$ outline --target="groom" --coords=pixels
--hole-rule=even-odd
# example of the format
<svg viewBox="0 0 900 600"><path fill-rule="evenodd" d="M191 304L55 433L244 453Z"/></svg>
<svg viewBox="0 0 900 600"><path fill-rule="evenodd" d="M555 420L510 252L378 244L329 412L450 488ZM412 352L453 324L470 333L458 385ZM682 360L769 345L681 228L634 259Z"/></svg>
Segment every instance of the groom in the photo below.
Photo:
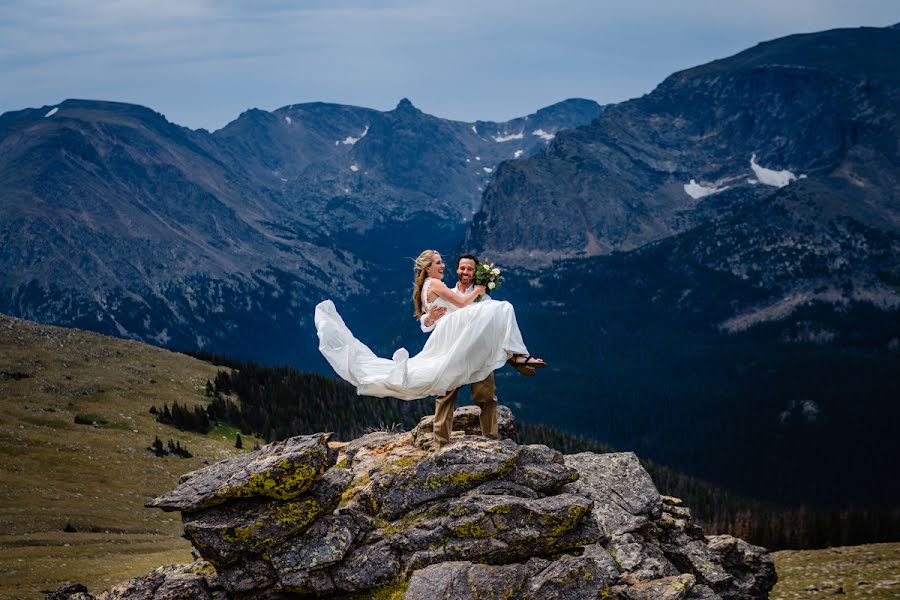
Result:
<svg viewBox="0 0 900 600"><path fill-rule="evenodd" d="M470 384L472 401L480 408L480 420L482 435L494 439L498 439L497 402L494 377L492 372L484 380ZM437 398L433 425L434 437L434 449L438 450L449 442L453 423L453 415L460 387L456 388L442 397ZM475 269L478 262L473 254L462 254L457 261L457 271L458 281L453 291L462 296L471 290L474 284ZM436 307L420 318L422 332L428 333L434 329L436 322L445 314L446 308ZM481 301L491 301L490 295L485 295Z"/></svg>

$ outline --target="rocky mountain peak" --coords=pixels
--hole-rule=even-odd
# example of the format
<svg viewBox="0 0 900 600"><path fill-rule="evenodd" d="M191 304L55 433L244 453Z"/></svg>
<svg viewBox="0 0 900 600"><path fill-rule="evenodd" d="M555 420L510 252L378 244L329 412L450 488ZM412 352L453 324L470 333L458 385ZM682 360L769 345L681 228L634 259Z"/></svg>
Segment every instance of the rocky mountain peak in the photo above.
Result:
<svg viewBox="0 0 900 600"><path fill-rule="evenodd" d="M399 102L395 108L394 111L414 110L418 110L409 99L404 97Z"/></svg>
<svg viewBox="0 0 900 600"><path fill-rule="evenodd" d="M403 599L506 597L511 598L593 598L764 599L775 582L774 564L765 550L729 536L705 536L679 499L661 496L634 453L563 455L542 445L518 445L511 439L490 440L477 435L477 408L467 407L456 410L453 427L463 430L442 450L431 452L431 417L426 417L409 433L372 432L348 443L329 443L325 433L291 438L187 474L176 489L148 505L182 512L185 536L203 559L191 565L165 567L117 586L99 597L106 600L142 597L159 600L177 597L207 598L246 597L348 595L403 579L409 582ZM68 585L47 598L90 598L83 589ZM504 407L500 413L502 435L514 436L513 414Z"/></svg>

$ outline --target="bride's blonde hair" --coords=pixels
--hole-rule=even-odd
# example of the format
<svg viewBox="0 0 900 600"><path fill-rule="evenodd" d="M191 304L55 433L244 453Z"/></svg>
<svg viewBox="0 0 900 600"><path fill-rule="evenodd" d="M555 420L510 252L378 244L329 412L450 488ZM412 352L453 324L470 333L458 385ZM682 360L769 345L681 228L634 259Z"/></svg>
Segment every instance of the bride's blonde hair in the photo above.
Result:
<svg viewBox="0 0 900 600"><path fill-rule="evenodd" d="M415 317L419 318L425 313L422 309L422 296L421 298L422 287L427 276L427 268L431 266L435 255L440 253L431 249L423 251L415 260L414 265L414 284L412 297Z"/></svg>

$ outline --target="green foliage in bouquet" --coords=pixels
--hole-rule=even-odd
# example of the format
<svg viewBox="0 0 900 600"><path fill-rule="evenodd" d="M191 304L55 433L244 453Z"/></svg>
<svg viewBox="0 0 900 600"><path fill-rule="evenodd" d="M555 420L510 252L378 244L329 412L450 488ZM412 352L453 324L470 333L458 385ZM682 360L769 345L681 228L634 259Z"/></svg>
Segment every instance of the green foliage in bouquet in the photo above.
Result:
<svg viewBox="0 0 900 600"><path fill-rule="evenodd" d="M500 274L501 270L493 263L487 261L476 265L474 280L476 285L482 285L486 287L486 293L489 295L503 283L504 277ZM476 301L481 300L480 296Z"/></svg>

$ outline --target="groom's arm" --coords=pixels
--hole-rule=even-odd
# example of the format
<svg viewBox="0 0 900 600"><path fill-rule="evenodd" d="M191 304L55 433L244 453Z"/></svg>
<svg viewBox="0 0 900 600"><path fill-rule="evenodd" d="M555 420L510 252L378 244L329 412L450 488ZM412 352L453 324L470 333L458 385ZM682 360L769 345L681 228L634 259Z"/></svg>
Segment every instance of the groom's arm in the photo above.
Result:
<svg viewBox="0 0 900 600"><path fill-rule="evenodd" d="M420 318L420 326L423 333L430 333L434 328L438 320L443 316L446 311L446 308L440 307L436 307L429 312L423 314Z"/></svg>

